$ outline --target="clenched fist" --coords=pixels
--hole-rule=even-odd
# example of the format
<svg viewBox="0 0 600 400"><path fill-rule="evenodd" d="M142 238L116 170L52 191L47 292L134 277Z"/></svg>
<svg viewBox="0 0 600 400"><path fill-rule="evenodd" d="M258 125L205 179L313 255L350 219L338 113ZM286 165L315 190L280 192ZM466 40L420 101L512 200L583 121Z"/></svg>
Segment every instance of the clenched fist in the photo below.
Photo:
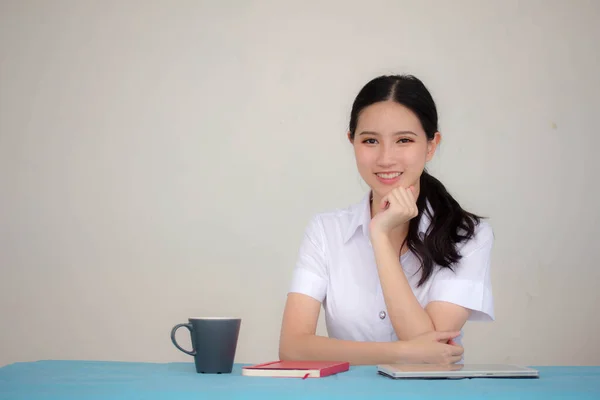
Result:
<svg viewBox="0 0 600 400"><path fill-rule="evenodd" d="M410 188L398 187L392 190L385 196L381 200L379 205L373 205L379 207L379 211L372 220L370 224L370 229L372 233L376 233L389 234L393 229L402 225L418 215L418 210L412 185Z"/></svg>

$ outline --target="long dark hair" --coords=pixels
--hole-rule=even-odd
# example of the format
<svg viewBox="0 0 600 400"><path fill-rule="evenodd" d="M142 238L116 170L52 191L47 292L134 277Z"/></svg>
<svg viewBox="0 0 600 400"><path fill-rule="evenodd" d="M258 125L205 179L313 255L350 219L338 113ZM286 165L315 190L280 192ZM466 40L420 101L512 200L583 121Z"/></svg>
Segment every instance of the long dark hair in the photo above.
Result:
<svg viewBox="0 0 600 400"><path fill-rule="evenodd" d="M421 263L421 276L418 286L426 282L433 272L434 264L451 269L461 258L456 245L473 237L477 225L482 217L463 210L441 182L430 174L425 169L420 178L420 193L417 203L419 214L410 221L408 233L405 241L409 249L417 256ZM428 139L432 140L438 129L438 115L435 103L429 91L419 79L411 75L379 76L366 84L357 95L352 107L349 127L350 137L353 141L360 112L368 106L381 101L395 101L413 111L419 119ZM419 236L419 223L425 212L432 222L423 236ZM429 202L431 211L427 206Z"/></svg>

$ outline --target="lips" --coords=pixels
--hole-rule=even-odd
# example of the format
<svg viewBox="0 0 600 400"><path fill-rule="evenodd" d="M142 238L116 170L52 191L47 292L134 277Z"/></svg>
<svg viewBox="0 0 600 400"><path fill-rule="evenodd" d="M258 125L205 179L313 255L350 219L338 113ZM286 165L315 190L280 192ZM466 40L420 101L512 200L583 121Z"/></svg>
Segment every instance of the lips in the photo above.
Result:
<svg viewBox="0 0 600 400"><path fill-rule="evenodd" d="M375 173L377 180L381 183L385 185L393 185L397 183L401 178L402 174L402 172L377 172L379 173Z"/></svg>
<svg viewBox="0 0 600 400"><path fill-rule="evenodd" d="M403 173L399 172L391 172L387 173L376 173L377 176L384 179L393 179L398 177Z"/></svg>

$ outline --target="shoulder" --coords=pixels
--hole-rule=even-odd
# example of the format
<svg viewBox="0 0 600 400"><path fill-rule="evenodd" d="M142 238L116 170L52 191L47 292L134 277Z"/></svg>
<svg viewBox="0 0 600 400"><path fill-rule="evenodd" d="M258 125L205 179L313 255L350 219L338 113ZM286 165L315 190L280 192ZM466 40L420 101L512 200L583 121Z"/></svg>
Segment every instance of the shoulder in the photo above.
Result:
<svg viewBox="0 0 600 400"><path fill-rule="evenodd" d="M348 208L343 208L321 211L313 214L309 219L307 225L307 229L314 231L318 230L324 233L330 233L338 231L344 231L350 227L353 217L352 207L346 207Z"/></svg>
<svg viewBox="0 0 600 400"><path fill-rule="evenodd" d="M354 206L349 206L344 208L338 208L319 212L313 215L312 221L317 221L325 227L330 228L341 228L349 226L352 221L355 214Z"/></svg>
<svg viewBox="0 0 600 400"><path fill-rule="evenodd" d="M310 217L307 226L307 231L313 234L320 234L329 241L332 237L337 237L343 240L347 240L358 229L364 225L367 217L371 217L367 209L368 205L363 199L362 201L348 206L321 211L314 214Z"/></svg>
<svg viewBox="0 0 600 400"><path fill-rule="evenodd" d="M487 249L491 250L494 240L494 233L491 224L485 219L480 219L478 223L475 226L474 232L471 238L460 244L458 249L462 257L466 257L478 250L483 249Z"/></svg>

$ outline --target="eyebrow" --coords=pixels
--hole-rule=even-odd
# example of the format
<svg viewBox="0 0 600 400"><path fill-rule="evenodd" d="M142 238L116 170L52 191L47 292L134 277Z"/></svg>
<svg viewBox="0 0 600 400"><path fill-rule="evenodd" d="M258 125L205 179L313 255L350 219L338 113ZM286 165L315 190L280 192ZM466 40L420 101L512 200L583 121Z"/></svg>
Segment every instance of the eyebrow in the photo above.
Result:
<svg viewBox="0 0 600 400"><path fill-rule="evenodd" d="M417 134L411 131L399 131L392 134L395 136L404 134L408 134L412 135L417 136ZM357 136L365 135L369 134L370 135L380 136L380 134L376 132L370 131L363 131Z"/></svg>

